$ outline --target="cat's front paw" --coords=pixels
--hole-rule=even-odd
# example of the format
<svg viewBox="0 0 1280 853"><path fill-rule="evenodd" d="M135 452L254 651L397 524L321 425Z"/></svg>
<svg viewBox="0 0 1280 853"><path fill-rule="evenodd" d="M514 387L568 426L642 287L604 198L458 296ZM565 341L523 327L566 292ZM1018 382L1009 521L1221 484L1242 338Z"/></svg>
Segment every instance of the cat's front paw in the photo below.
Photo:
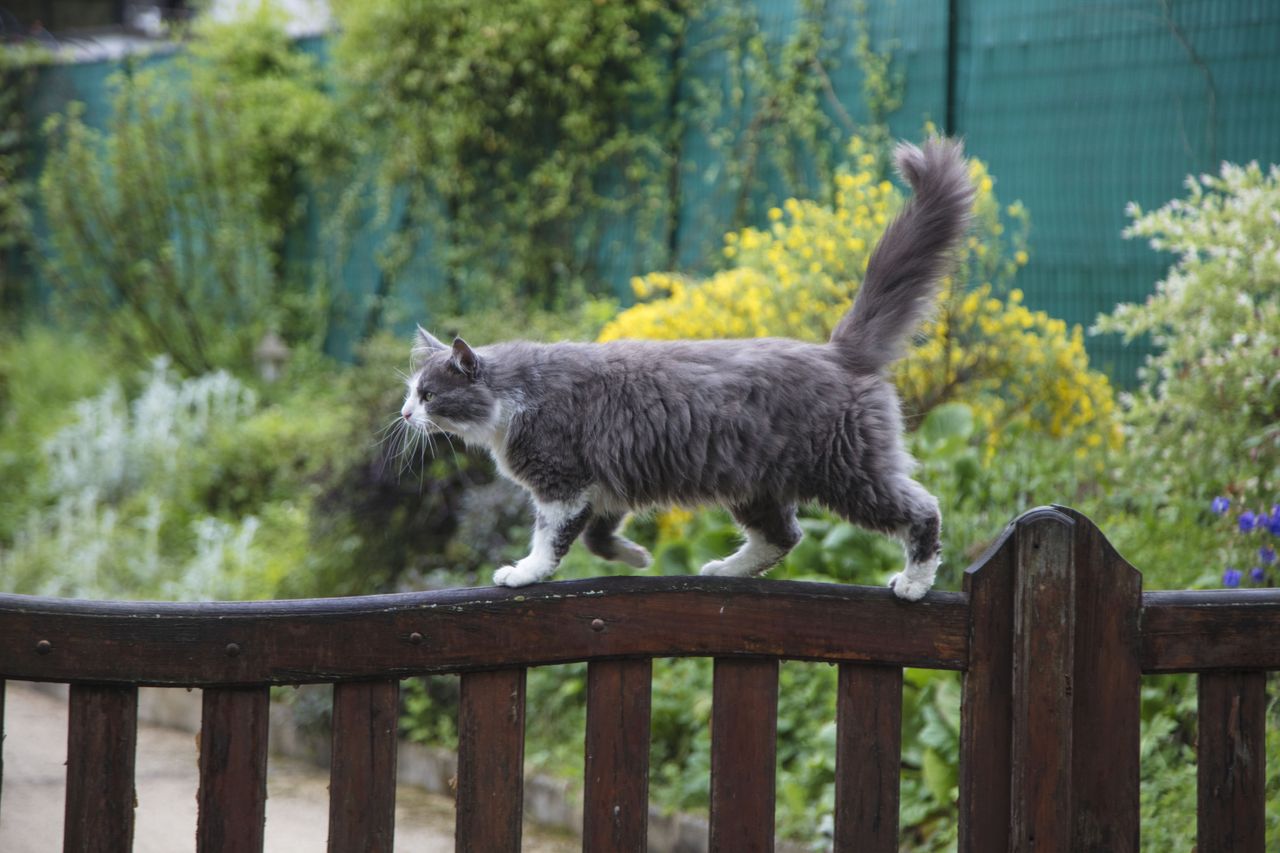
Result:
<svg viewBox="0 0 1280 853"><path fill-rule="evenodd" d="M496 571L493 578L495 584L510 587L520 587L539 582L554 573L554 566L548 566L541 562L525 558L512 565L501 568Z"/></svg>
<svg viewBox="0 0 1280 853"><path fill-rule="evenodd" d="M904 571L891 576L888 585L896 596L908 601L917 601L922 598L932 585L931 581L913 580Z"/></svg>
<svg viewBox="0 0 1280 853"><path fill-rule="evenodd" d="M703 576L713 576L736 577L745 575L740 565L731 559L725 559L721 560L712 560L702 566L698 573Z"/></svg>

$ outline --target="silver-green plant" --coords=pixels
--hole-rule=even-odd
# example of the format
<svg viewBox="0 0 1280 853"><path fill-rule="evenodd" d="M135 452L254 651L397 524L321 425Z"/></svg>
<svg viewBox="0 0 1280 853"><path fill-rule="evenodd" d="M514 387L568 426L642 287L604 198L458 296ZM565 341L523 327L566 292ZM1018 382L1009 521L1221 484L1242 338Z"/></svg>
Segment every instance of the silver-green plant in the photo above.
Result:
<svg viewBox="0 0 1280 853"><path fill-rule="evenodd" d="M1121 304L1110 314L1099 317L1094 331L1121 333L1128 340L1148 334L1158 349L1140 372L1141 388L1125 398L1129 473L1145 489L1163 496L1207 502L1215 495L1230 495L1240 507L1268 508L1280 495L1280 167L1223 164L1218 174L1187 178L1187 195L1149 213L1131 204L1132 225L1124 232L1127 237L1148 239L1153 249L1175 253L1177 259L1145 302Z"/></svg>
<svg viewBox="0 0 1280 853"><path fill-rule="evenodd" d="M0 549L0 574L6 589L36 594L101 598L146 595L190 600L244 596L241 570L249 566L259 521L252 515L229 521L202 514L190 517L181 496L199 448L219 429L226 429L252 414L257 407L256 394L238 380L222 371L188 379L179 378L164 357L155 359L138 395L130 402L117 383L74 405L75 418L44 442L45 503L31 510L9 549ZM165 547L165 529L186 545Z"/></svg>

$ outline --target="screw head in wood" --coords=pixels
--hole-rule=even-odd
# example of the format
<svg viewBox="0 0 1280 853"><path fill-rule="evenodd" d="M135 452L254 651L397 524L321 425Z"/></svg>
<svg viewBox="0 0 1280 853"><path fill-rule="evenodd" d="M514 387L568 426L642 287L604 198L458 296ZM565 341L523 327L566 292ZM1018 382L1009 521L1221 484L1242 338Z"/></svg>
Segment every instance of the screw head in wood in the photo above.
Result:
<svg viewBox="0 0 1280 853"><path fill-rule="evenodd" d="M35 648L38 654L42 655L46 655L50 653L52 649L52 645L50 641L42 639L37 642Z"/></svg>

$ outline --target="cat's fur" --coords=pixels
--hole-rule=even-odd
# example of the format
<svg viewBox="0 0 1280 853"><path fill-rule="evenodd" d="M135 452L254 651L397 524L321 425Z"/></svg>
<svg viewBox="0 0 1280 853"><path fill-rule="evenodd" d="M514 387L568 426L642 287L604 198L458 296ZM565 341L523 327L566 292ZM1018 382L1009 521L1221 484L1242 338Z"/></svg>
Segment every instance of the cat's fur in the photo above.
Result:
<svg viewBox="0 0 1280 853"><path fill-rule="evenodd" d="M735 554L702 567L703 575L756 576L778 562L802 537L795 513L799 502L818 502L859 525L901 538L907 550L906 568L889 582L897 596L916 601L932 586L939 560L941 520L937 500L910 477L915 463L903 448L899 398L884 374L928 309L970 217L973 193L960 143L934 138L921 149L904 143L896 150L896 163L915 193L875 247L855 303L824 345L781 339L537 344L517 341L472 349L458 338L449 347L419 328L402 416L414 429L445 431L490 450L500 471L532 493L537 514L530 555L494 574L497 583L516 587L549 578L576 537L594 554L642 568L651 562L648 552L615 532L632 509L671 504L717 504L727 507L745 530L745 542Z"/></svg>

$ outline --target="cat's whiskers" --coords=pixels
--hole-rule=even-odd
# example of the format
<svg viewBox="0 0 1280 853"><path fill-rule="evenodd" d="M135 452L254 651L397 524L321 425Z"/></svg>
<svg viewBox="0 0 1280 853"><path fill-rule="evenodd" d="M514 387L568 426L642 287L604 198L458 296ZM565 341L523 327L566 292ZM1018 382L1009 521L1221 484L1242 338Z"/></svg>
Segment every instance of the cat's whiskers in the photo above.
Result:
<svg viewBox="0 0 1280 853"><path fill-rule="evenodd" d="M374 448L379 451L379 468L378 475L379 481L385 475L387 466L388 458L393 455L389 451L388 443L394 440L402 443L400 432L403 427L404 421L402 417L396 417L379 430L377 439L374 443Z"/></svg>
<svg viewBox="0 0 1280 853"><path fill-rule="evenodd" d="M401 456L401 463L397 478L403 478L406 470L412 470L413 461L418 454L419 446L422 441L421 432L406 421L406 427L404 431L405 439L402 445Z"/></svg>

